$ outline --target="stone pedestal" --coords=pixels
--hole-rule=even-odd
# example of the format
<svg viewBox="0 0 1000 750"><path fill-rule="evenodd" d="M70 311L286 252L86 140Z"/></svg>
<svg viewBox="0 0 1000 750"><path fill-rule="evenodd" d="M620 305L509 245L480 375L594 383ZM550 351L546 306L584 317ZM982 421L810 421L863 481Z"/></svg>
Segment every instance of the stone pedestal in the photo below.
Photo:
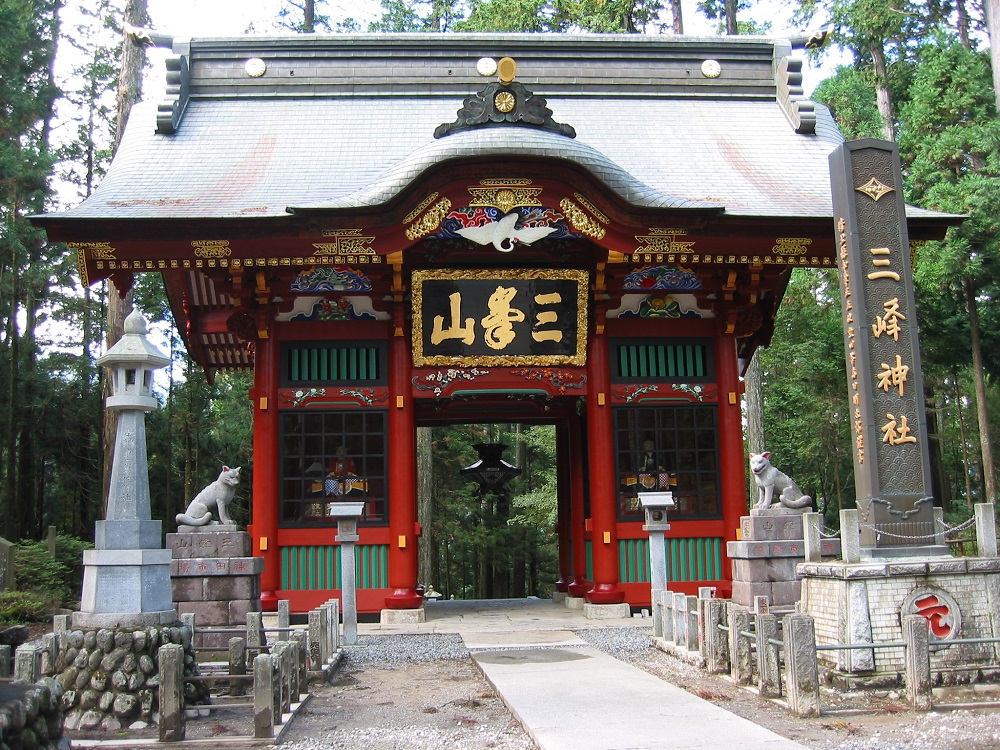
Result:
<svg viewBox="0 0 1000 750"><path fill-rule="evenodd" d="M848 563L837 561L799 565L803 595L798 609L814 618L817 645L901 642L905 636L901 625L909 615L921 615L929 623L931 667L945 684L979 679L979 675L994 680L1000 671L1000 645L989 643L957 645L944 649L933 644L954 639L1000 638L1000 558L932 558ZM850 688L900 685L905 668L903 649L881 648L818 652L821 665L830 671L836 684Z"/></svg>
<svg viewBox="0 0 1000 750"><path fill-rule="evenodd" d="M205 527L180 526L178 532L166 535L167 547L174 558L169 562L174 605L179 615L195 614L196 628L245 626L247 612L260 612L260 576L263 570L263 559L250 556L251 544L249 535L234 525L217 525ZM229 634L206 634L199 639L199 646L211 648L228 646Z"/></svg>
<svg viewBox="0 0 1000 750"><path fill-rule="evenodd" d="M732 600L741 606L752 607L756 596L767 596L770 606L785 607L793 605L799 600L801 587L796 567L804 558L803 514L801 510L781 507L754 509L741 519L741 541L727 542L727 553L732 563L733 577ZM835 539L822 539L821 550L823 556L835 556L840 554L840 541Z"/></svg>

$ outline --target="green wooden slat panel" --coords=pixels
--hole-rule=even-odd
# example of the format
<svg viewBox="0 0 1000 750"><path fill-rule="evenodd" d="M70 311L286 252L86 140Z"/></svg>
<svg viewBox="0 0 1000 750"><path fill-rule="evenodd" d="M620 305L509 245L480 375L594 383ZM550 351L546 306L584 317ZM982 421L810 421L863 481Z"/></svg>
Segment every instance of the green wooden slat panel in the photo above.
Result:
<svg viewBox="0 0 1000 750"><path fill-rule="evenodd" d="M329 379L329 359L326 351L323 351L320 360L320 364L319 379L324 380Z"/></svg>
<svg viewBox="0 0 1000 750"><path fill-rule="evenodd" d="M667 372L666 363L666 347L662 345L656 347L657 364L656 373L659 377L665 377Z"/></svg>
<svg viewBox="0 0 1000 750"><path fill-rule="evenodd" d="M690 377L694 374L693 355L693 346L684 346L685 351L686 363L687 366L686 375Z"/></svg>
<svg viewBox="0 0 1000 750"><path fill-rule="evenodd" d="M667 377L676 377L676 353L673 346L666 346L667 354Z"/></svg>
<svg viewBox="0 0 1000 750"><path fill-rule="evenodd" d="M588 580L593 580L593 556L592 543L589 539L585 541L586 549L586 576Z"/></svg>

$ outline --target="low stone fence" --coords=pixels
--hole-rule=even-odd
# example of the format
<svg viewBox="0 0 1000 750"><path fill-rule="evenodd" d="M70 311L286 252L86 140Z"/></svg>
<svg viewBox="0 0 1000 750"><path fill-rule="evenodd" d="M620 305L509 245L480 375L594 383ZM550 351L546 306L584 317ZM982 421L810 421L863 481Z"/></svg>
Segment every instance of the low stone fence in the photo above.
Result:
<svg viewBox="0 0 1000 750"><path fill-rule="evenodd" d="M309 613L305 627L290 627L287 602L282 602L277 628L264 628L261 612L248 612L246 629L233 628L224 665L200 661L195 646L200 634L193 616L185 616L185 622L160 628L69 630L69 616L56 616L53 631L36 642L18 647L12 660L10 646L0 645L0 746L68 750L69 741L62 739L64 730L101 729L118 733L135 720L158 723L160 742L185 740L187 720L218 708L245 708L253 711L253 738L275 738L307 694L310 679L328 680L341 659L339 602L333 599ZM227 701L219 704L210 689L215 685L225 686Z"/></svg>
<svg viewBox="0 0 1000 750"><path fill-rule="evenodd" d="M931 670L931 650L980 644L999 644L1000 638L974 638L930 641L926 617L910 614L902 618L902 640L895 642L817 645L814 618L800 613L774 613L767 611L766 602L756 602L756 611L729 601L706 596L694 597L668 593L657 598L654 606L662 607L663 636L657 639L657 645L664 650L694 661L711 673L728 673L736 684L756 687L763 698L785 698L791 711L802 718L821 714L819 651L896 649L903 652L904 670L901 677L907 701L914 710L930 710L935 707L932 688L937 677ZM986 677L1000 678L1000 665L994 665Z"/></svg>

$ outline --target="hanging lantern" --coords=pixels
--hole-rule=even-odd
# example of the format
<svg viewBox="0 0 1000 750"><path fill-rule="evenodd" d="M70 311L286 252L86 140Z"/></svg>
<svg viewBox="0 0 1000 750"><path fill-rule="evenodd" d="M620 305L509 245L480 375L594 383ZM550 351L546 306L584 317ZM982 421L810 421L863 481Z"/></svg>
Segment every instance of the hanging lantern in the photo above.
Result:
<svg viewBox="0 0 1000 750"><path fill-rule="evenodd" d="M479 484L481 492L498 492L508 480L522 473L522 469L503 460L502 454L510 446L500 443L480 443L473 446L481 458L471 465L460 470L461 474L468 476Z"/></svg>

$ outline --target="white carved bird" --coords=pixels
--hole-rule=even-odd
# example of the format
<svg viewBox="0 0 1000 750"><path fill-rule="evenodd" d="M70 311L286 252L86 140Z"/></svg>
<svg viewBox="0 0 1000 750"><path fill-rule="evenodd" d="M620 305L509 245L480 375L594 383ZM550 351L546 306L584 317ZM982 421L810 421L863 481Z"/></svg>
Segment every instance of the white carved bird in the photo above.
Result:
<svg viewBox="0 0 1000 750"><path fill-rule="evenodd" d="M458 230L457 233L465 238L482 245L492 244L501 252L511 252L517 242L528 245L556 231L555 227L523 227L519 229L515 226L520 214L516 212L511 212L500 219L485 225L468 227Z"/></svg>

